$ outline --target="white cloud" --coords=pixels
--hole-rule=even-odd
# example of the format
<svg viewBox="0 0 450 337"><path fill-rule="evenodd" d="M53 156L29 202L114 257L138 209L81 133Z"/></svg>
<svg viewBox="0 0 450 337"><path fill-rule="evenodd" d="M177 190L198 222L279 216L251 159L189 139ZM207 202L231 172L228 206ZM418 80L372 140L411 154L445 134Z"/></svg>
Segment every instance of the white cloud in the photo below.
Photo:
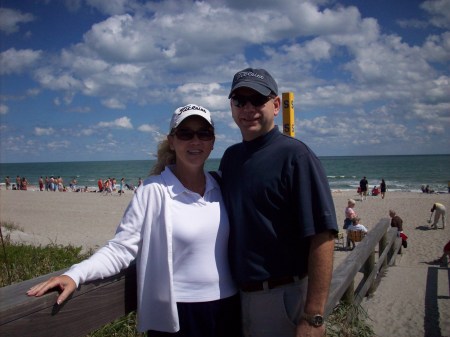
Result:
<svg viewBox="0 0 450 337"><path fill-rule="evenodd" d="M149 133L159 133L159 128L156 126L148 124L142 124L136 129L139 131Z"/></svg>
<svg viewBox="0 0 450 337"><path fill-rule="evenodd" d="M428 60L434 62L442 62L442 63L450 61L450 32L444 32L441 36L435 35L428 36L422 48L424 57Z"/></svg>
<svg viewBox="0 0 450 337"><path fill-rule="evenodd" d="M18 50L14 48L10 48L0 54L0 74L5 75L16 73L21 73L26 69L34 65L41 57L43 51L35 51L30 49Z"/></svg>
<svg viewBox="0 0 450 337"><path fill-rule="evenodd" d="M100 122L98 125L98 127L103 128L116 128L133 129L130 118L129 118L125 116L120 118L119 118L111 122Z"/></svg>
<svg viewBox="0 0 450 337"><path fill-rule="evenodd" d="M8 106L4 104L0 104L0 115L6 115L8 113L9 109L9 107Z"/></svg>
<svg viewBox="0 0 450 337"><path fill-rule="evenodd" d="M114 109L123 109L125 108L125 104L124 104L117 99L115 98L108 98L110 99L105 99L101 101L103 105L109 108Z"/></svg>
<svg viewBox="0 0 450 337"><path fill-rule="evenodd" d="M136 2L132 0L86 0L87 4L95 8L101 12L105 14L110 14L112 15L117 14L121 14L137 6Z"/></svg>
<svg viewBox="0 0 450 337"><path fill-rule="evenodd" d="M39 127L35 127L34 130L34 134L37 136L49 136L54 134L55 132L55 131L52 127L44 128Z"/></svg>
<svg viewBox="0 0 450 337"><path fill-rule="evenodd" d="M54 150L61 149L65 149L69 148L70 144L72 144L68 141L66 140L63 140L59 141L54 141L50 142L47 144L46 145L49 149Z"/></svg>
<svg viewBox="0 0 450 337"><path fill-rule="evenodd" d="M431 16L430 22L437 27L449 29L450 27L450 0L428 0L422 3L421 7L428 12Z"/></svg>
<svg viewBox="0 0 450 337"><path fill-rule="evenodd" d="M34 15L27 13L24 14L20 11L7 8L0 8L0 31L9 34L16 33L19 29L19 24L30 22L34 20Z"/></svg>
<svg viewBox="0 0 450 337"><path fill-rule="evenodd" d="M34 75L37 81L44 87L48 89L55 90L76 91L82 88L82 83L76 78L72 74L68 73L62 72L58 69L50 67L43 67L36 70Z"/></svg>

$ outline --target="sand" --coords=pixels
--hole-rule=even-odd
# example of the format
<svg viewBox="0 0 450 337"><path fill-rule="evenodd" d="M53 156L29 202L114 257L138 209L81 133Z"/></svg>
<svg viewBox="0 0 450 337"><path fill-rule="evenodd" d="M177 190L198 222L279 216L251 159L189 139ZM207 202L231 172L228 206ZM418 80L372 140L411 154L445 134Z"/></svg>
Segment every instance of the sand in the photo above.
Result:
<svg viewBox="0 0 450 337"><path fill-rule="evenodd" d="M450 238L450 222L445 229L431 230L427 221L430 217L430 210L434 202L440 202L450 209L450 194L430 194L399 192L387 192L385 200L378 197L370 197L361 202L358 195L352 192L333 191L338 223L343 224L345 209L349 197L356 199L355 210L361 218L361 223L371 229L381 218L388 218L388 209L394 209L404 221L404 231L408 236L408 246L398 258L395 266L390 267L373 296L364 300L362 305L370 317L369 322L378 336L450 336L450 307L449 268L428 263L440 256L444 245ZM10 233L2 228L3 235L9 234L13 240L35 244L70 244L88 249L101 246L114 235L115 230L132 196L131 191L122 196L116 194L107 196L97 193L18 191L0 190L0 221L12 223L20 229ZM335 267L344 261L347 252L335 252Z"/></svg>

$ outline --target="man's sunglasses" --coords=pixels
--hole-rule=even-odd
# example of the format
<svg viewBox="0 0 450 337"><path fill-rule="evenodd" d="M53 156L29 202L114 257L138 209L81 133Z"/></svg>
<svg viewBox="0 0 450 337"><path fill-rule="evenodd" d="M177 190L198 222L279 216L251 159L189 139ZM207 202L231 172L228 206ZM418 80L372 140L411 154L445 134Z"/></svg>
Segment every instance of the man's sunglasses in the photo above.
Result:
<svg viewBox="0 0 450 337"><path fill-rule="evenodd" d="M179 140L186 141L192 140L193 139L196 134L198 138L198 139L202 141L210 141L214 139L214 131L209 129L202 129L195 131L190 129L182 128L180 129L176 129L172 134L176 136Z"/></svg>
<svg viewBox="0 0 450 337"><path fill-rule="evenodd" d="M271 99L274 98L270 96L256 95L247 96L239 95L235 95L231 97L234 106L238 107L242 107L246 105L248 101L249 102L255 107L259 107L266 103Z"/></svg>

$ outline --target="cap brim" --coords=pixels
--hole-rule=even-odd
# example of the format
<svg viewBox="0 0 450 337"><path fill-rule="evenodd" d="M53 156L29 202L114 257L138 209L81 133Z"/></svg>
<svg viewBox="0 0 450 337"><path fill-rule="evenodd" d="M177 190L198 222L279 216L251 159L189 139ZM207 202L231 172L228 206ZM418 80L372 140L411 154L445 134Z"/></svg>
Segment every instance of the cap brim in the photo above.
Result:
<svg viewBox="0 0 450 337"><path fill-rule="evenodd" d="M239 83L233 87L228 97L229 98L231 98L232 94L236 89L244 87L252 89L264 96L268 96L271 92L272 91L268 88L258 83L252 82L248 82L242 81L244 82Z"/></svg>

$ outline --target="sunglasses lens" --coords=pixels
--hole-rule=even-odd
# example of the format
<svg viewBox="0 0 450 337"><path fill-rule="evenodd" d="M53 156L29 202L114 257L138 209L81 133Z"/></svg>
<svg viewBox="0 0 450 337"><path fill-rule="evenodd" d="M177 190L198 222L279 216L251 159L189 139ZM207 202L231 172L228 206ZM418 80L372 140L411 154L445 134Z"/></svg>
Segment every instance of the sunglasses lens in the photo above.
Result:
<svg viewBox="0 0 450 337"><path fill-rule="evenodd" d="M245 106L247 102L250 102L254 107L258 107L266 103L270 98L271 97L260 95L244 96L236 95L232 97L233 103L236 107L241 107Z"/></svg>
<svg viewBox="0 0 450 337"><path fill-rule="evenodd" d="M213 139L214 137L214 133L212 131L208 130L200 130L196 132L196 133L199 139L203 141L209 141Z"/></svg>
<svg viewBox="0 0 450 337"><path fill-rule="evenodd" d="M214 132L211 130L201 130L195 131L188 129L180 129L175 132L176 137L181 140L185 141L192 140L196 134L198 138L198 139L204 141L209 141L213 139L214 137Z"/></svg>
<svg viewBox="0 0 450 337"><path fill-rule="evenodd" d="M191 140L194 136L195 135L194 131L187 129L179 129L181 130L177 130L175 134L177 137L179 139L184 141Z"/></svg>

